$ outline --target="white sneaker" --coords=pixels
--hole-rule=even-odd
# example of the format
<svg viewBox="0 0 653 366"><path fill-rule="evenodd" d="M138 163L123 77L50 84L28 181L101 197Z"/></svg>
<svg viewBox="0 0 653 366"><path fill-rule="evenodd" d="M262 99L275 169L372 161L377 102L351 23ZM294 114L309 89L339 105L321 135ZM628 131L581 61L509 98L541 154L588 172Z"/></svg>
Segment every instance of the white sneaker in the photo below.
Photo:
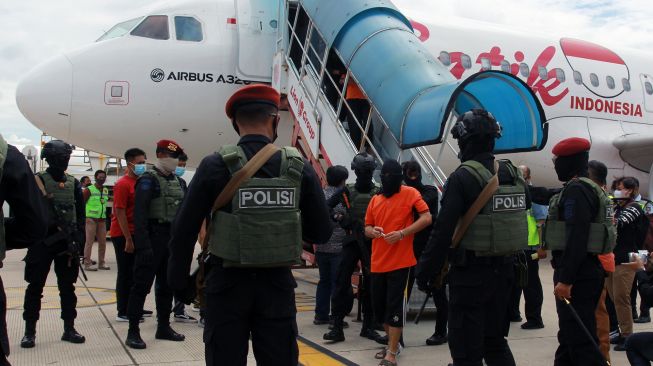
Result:
<svg viewBox="0 0 653 366"><path fill-rule="evenodd" d="M194 323L198 322L197 319L189 315L185 312L183 313L185 314L175 314L174 316L174 320L175 322L190 323Z"/></svg>
<svg viewBox="0 0 653 366"><path fill-rule="evenodd" d="M195 312L199 312L200 310L199 305L197 303L193 302L191 306L191 310Z"/></svg>
<svg viewBox="0 0 653 366"><path fill-rule="evenodd" d="M119 322L129 322L129 319L127 315L117 315L116 317L116 321ZM143 323L144 322L144 318L142 316L139 322L139 323Z"/></svg>

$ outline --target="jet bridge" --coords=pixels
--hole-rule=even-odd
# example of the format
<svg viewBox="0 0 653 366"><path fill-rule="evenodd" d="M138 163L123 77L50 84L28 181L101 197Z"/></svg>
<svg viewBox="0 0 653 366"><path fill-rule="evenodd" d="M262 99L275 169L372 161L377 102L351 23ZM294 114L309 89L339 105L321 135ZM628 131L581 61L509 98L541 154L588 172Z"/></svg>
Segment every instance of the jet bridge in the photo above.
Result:
<svg viewBox="0 0 653 366"><path fill-rule="evenodd" d="M273 85L288 97L288 105L295 119L294 142L311 161L321 175L328 166L335 164L348 166L356 152L369 151L380 161L390 158L402 161L414 159L419 162L429 183L443 184L446 176L437 163L447 143L443 144L456 116L473 108L484 108L493 113L503 127L503 137L497 141L495 154L539 150L546 144L547 130L543 109L535 96L525 83L512 75L497 71L481 72L463 81L455 80L446 67L425 48L414 33L410 21L388 0L299 0L280 3L279 18L285 22L280 31L272 74ZM347 91L352 82L359 90L359 98L354 104ZM441 144L440 154L432 156L423 146Z"/></svg>

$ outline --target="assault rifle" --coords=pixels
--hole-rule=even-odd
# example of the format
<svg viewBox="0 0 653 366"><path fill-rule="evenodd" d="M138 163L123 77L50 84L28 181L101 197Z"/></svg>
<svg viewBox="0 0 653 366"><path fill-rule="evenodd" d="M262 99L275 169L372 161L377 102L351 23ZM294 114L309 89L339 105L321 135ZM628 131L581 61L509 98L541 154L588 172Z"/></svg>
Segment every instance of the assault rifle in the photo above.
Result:
<svg viewBox="0 0 653 366"><path fill-rule="evenodd" d="M74 260L80 261L79 256L81 249L84 244L85 240L82 233L77 230L76 223L67 223L58 213L62 210L75 209L74 205L56 205L52 202L55 214L55 225L57 229L57 232L47 237L44 241L45 247L51 247L57 243L63 241L66 243L66 248L57 254L57 256L68 256L68 266L71 267L71 261ZM82 276L85 281L89 281L81 263L79 267Z"/></svg>

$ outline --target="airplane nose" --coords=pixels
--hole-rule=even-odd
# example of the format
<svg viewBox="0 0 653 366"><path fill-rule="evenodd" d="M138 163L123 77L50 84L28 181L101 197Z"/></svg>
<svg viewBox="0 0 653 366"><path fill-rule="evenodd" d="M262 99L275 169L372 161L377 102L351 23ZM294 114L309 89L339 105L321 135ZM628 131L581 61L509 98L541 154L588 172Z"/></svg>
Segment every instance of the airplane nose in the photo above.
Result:
<svg viewBox="0 0 653 366"><path fill-rule="evenodd" d="M35 126L50 135L65 140L69 138L72 88L72 65L69 59L64 55L59 55L39 65L22 78L16 89L16 102L21 113Z"/></svg>

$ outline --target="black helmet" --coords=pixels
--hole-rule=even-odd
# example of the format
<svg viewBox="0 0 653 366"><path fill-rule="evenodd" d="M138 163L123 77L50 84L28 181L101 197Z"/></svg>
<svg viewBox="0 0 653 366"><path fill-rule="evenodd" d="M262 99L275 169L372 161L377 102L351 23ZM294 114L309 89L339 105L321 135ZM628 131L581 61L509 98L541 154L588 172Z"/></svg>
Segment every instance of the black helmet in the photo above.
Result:
<svg viewBox="0 0 653 366"><path fill-rule="evenodd" d="M462 142L467 140L472 137L481 137L500 138L502 134L502 128L498 122L491 113L483 109L473 109L458 117L458 119L451 131L453 138Z"/></svg>
<svg viewBox="0 0 653 366"><path fill-rule="evenodd" d="M368 171L372 172L376 168L377 164L373 156L365 152L357 154L352 161L351 165L351 169L355 171Z"/></svg>
<svg viewBox="0 0 653 366"><path fill-rule="evenodd" d="M41 151L41 159L60 158L69 158L74 148L71 145L60 140L51 140L44 145Z"/></svg>

